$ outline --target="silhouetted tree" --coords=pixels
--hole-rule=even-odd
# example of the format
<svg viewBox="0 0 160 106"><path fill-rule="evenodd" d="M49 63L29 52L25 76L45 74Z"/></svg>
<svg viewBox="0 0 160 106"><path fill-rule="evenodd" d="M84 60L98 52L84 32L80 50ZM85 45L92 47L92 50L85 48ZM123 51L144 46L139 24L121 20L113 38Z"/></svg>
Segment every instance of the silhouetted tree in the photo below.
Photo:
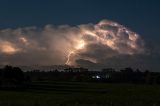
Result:
<svg viewBox="0 0 160 106"><path fill-rule="evenodd" d="M20 68L16 67L9 66L5 66L2 70L2 71L1 75L2 73L1 77L2 85L5 86L12 87L13 86L17 86L23 84L24 80L24 74L22 70Z"/></svg>

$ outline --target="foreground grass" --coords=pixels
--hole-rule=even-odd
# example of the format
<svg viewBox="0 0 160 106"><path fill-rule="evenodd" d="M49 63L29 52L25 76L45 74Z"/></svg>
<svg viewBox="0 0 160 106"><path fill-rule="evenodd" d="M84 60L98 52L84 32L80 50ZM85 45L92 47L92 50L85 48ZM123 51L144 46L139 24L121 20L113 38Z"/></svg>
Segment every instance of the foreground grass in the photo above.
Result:
<svg viewBox="0 0 160 106"><path fill-rule="evenodd" d="M156 85L145 85L125 84L115 84L95 83L85 83L65 82L35 82L31 84L31 85L28 89L22 90L0 90L0 106L160 106L160 86Z"/></svg>

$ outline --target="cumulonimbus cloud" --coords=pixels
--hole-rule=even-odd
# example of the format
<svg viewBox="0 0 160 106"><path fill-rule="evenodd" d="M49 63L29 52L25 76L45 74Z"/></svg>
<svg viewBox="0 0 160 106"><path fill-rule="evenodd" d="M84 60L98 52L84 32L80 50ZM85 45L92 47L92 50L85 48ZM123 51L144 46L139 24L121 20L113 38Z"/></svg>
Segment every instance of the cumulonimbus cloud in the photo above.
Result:
<svg viewBox="0 0 160 106"><path fill-rule="evenodd" d="M110 64L107 61L119 56L123 57L124 56L133 56L145 53L144 52L144 43L138 34L119 24L115 22L106 20L102 20L97 24L85 24L76 26L62 25L57 26L51 25L47 25L43 28L32 27L28 27L13 29L6 29L0 30L0 58L1 56L0 64L11 64L26 65L30 65L37 64L42 65L63 64L80 66L84 63L89 63L89 65L96 64Z"/></svg>

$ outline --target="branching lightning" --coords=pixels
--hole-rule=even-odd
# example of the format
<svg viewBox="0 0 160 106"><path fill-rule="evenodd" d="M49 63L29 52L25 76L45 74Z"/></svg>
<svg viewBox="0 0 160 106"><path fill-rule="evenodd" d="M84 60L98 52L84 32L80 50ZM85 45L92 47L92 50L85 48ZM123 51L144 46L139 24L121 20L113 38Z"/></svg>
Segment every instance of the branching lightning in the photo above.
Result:
<svg viewBox="0 0 160 106"><path fill-rule="evenodd" d="M80 40L75 47L75 49L69 52L68 57L67 55L67 60L65 64L68 65L70 65L69 61L70 63L70 58L72 54L76 54L76 50L77 51L84 48L85 47L85 43L84 40Z"/></svg>

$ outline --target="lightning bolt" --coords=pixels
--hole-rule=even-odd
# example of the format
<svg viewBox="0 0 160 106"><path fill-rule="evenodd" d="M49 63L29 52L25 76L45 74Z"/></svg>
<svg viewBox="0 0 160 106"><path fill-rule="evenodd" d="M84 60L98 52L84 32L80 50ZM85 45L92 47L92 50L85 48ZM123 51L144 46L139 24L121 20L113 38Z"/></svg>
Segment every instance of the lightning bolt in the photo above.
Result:
<svg viewBox="0 0 160 106"><path fill-rule="evenodd" d="M70 59L72 54L76 54L77 51L84 48L85 47L85 43L84 40L81 39L77 44L74 50L70 51L67 57L67 60L65 64L68 65L70 65Z"/></svg>
<svg viewBox="0 0 160 106"><path fill-rule="evenodd" d="M68 65L69 65L71 55L74 54L74 51L72 51L68 54L67 59L67 60L65 64Z"/></svg>

